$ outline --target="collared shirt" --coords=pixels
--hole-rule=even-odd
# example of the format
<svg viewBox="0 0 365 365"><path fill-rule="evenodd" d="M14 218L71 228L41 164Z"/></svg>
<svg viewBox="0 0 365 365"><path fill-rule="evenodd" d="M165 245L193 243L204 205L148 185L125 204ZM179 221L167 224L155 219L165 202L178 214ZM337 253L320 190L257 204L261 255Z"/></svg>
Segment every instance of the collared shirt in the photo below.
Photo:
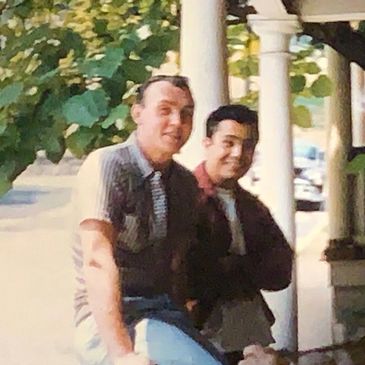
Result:
<svg viewBox="0 0 365 365"><path fill-rule="evenodd" d="M73 198L75 218L74 257L77 283L74 302L76 315L76 324L91 314L83 272L83 256L78 229L80 223L89 219L99 220L111 223L117 231L118 236L114 251L114 258L123 279L122 296L144 296L149 297L162 294L168 294L176 301L183 301L185 282L184 262L186 253L195 238L195 216L196 186L195 179L189 171L173 161L165 172L163 177L167 199L167 232L165 238L155 239L151 233L151 223L154 212L149 178L155 171L143 154L137 143L136 138L132 135L126 142L94 151L87 158L80 169Z"/></svg>
<svg viewBox="0 0 365 365"><path fill-rule="evenodd" d="M227 219L229 223L232 237L232 241L228 252L239 255L244 255L246 252L246 248L243 233L241 226L241 222L239 220L236 209L236 200L234 194L234 190L230 189L217 188L217 194L222 203Z"/></svg>

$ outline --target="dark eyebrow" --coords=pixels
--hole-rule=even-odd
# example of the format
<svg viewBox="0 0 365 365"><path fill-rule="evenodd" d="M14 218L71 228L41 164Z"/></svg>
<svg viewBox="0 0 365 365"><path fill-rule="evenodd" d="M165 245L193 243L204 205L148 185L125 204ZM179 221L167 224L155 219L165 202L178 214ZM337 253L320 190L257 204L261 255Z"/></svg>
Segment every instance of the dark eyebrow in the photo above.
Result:
<svg viewBox="0 0 365 365"><path fill-rule="evenodd" d="M166 99L162 99L164 100L161 100L157 103L160 104L166 104L174 105L178 104L174 101Z"/></svg>
<svg viewBox="0 0 365 365"><path fill-rule="evenodd" d="M228 135L224 135L224 138L229 138L238 140L242 140L240 138L234 135L226 134Z"/></svg>
<svg viewBox="0 0 365 365"><path fill-rule="evenodd" d="M158 104L164 104L164 103L172 105L176 105L177 103L176 101L167 99L163 99L159 101ZM189 109L194 109L195 105L193 104L189 104L183 107L185 108L182 109L191 108Z"/></svg>
<svg viewBox="0 0 365 365"><path fill-rule="evenodd" d="M251 138L246 138L242 139L234 135L226 134L228 135L224 135L224 138L232 139L237 140L243 143L247 141L257 142L256 141L254 138L250 137Z"/></svg>
<svg viewBox="0 0 365 365"><path fill-rule="evenodd" d="M177 104L177 102L170 100L164 99L160 101L159 100L158 105L162 105L166 104L174 106L178 105ZM195 104L188 104L190 105L186 105L181 109L184 111L194 111L195 106L193 105Z"/></svg>

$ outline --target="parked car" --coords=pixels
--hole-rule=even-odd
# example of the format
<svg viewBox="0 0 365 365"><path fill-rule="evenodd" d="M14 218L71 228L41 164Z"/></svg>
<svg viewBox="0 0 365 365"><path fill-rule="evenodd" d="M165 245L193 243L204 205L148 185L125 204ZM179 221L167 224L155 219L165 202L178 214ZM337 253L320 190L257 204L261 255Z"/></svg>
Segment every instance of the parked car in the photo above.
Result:
<svg viewBox="0 0 365 365"><path fill-rule="evenodd" d="M307 180L313 185L317 187L322 191L325 177L325 170L324 151L318 146L314 144L306 142L295 140L293 148L293 161L294 167L295 177L299 177Z"/></svg>
<svg viewBox="0 0 365 365"><path fill-rule="evenodd" d="M297 210L321 210L324 208L325 200L323 193L321 189L314 185L307 179L299 177L294 178L294 192Z"/></svg>
<svg viewBox="0 0 365 365"><path fill-rule="evenodd" d="M325 168L324 151L318 146L312 143L300 140L295 140L293 147L294 181L294 190L296 203L298 209L303 209L318 210L323 209L325 201L323 189L325 178ZM260 170L261 164L259 151L256 150L253 164L247 175L251 178L251 184L256 184L260 178Z"/></svg>

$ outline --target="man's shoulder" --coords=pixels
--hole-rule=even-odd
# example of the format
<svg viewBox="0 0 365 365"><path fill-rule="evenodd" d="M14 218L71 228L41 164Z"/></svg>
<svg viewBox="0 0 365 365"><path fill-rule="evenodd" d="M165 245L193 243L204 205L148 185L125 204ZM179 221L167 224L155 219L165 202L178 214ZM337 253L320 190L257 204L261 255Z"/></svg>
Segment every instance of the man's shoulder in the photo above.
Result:
<svg viewBox="0 0 365 365"><path fill-rule="evenodd" d="M187 184L188 184L189 188L193 189L197 192L198 187L196 178L192 172L188 169L179 163L174 160L173 163L173 169L174 177L185 184ZM185 189L188 186L184 185ZM179 186L183 186L182 184Z"/></svg>
<svg viewBox="0 0 365 365"><path fill-rule="evenodd" d="M195 178L192 172L184 166L178 162L174 160L173 161L174 171L175 173L187 178L187 179L191 179L195 180Z"/></svg>
<svg viewBox="0 0 365 365"><path fill-rule="evenodd" d="M128 141L124 142L99 148L91 152L86 158L80 169L89 167L94 168L100 168L105 165L112 167L113 165L118 166L122 163L128 163L131 159L131 145Z"/></svg>
<svg viewBox="0 0 365 365"><path fill-rule="evenodd" d="M128 158L131 150L131 145L132 144L127 141L124 142L115 144L99 148L95 150L89 154L88 158L91 158L103 160L110 160L117 159L123 157Z"/></svg>
<svg viewBox="0 0 365 365"><path fill-rule="evenodd" d="M266 206L258 197L241 186L239 185L237 189L238 193L238 198L246 207L261 213L262 214L269 214L269 210Z"/></svg>

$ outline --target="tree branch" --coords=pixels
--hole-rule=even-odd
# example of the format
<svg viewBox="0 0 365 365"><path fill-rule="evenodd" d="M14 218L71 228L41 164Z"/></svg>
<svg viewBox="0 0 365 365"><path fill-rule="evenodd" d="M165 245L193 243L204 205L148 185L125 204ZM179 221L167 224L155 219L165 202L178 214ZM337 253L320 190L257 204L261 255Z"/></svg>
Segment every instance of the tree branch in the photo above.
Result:
<svg viewBox="0 0 365 365"><path fill-rule="evenodd" d="M330 46L351 62L355 62L363 69L365 69L365 37L360 33L354 30L353 29L348 22L336 22L334 23L303 23L302 25L304 34L310 35L315 40L326 44Z"/></svg>
<svg viewBox="0 0 365 365"><path fill-rule="evenodd" d="M227 1L227 14L231 15L238 18L240 22L242 22L246 23L247 21L247 16L250 14L255 14L257 13L254 7L252 6L245 5L244 7L239 6L237 1Z"/></svg>

